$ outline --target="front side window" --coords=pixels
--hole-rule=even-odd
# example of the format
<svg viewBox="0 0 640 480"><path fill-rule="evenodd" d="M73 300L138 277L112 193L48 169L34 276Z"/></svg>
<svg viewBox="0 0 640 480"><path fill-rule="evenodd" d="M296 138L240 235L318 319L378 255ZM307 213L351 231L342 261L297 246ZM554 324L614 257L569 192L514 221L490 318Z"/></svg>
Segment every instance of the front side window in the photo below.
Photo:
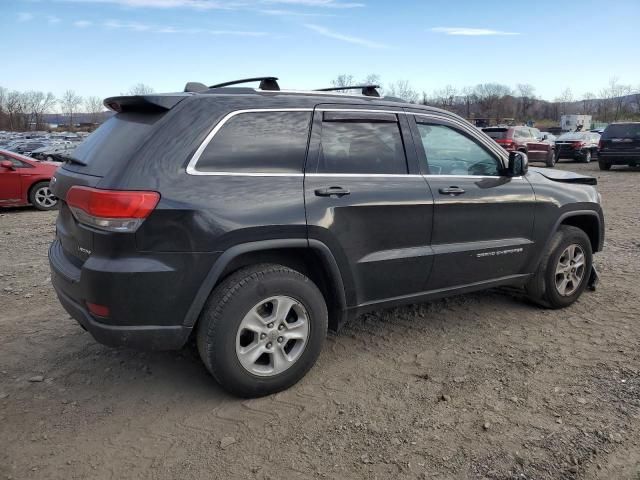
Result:
<svg viewBox="0 0 640 480"><path fill-rule="evenodd" d="M398 123L395 115L388 115L389 120L380 115L369 119L365 117L339 118L334 119L325 117L322 126L321 141L317 172L322 173L355 174L407 174L407 166L404 147Z"/></svg>
<svg viewBox="0 0 640 480"><path fill-rule="evenodd" d="M426 155L429 175L469 175L500 176L499 163L497 159L476 142L459 131L447 126L434 124L418 123L418 129Z"/></svg>
<svg viewBox="0 0 640 480"><path fill-rule="evenodd" d="M10 161L16 169L17 168L21 168L30 167L30 166L19 160L7 155L4 155L0 154L0 161Z"/></svg>
<svg viewBox="0 0 640 480"><path fill-rule="evenodd" d="M311 112L281 112L249 112L236 115L230 118L213 137L197 162L196 169L203 172L265 173L301 173L305 160Z"/></svg>

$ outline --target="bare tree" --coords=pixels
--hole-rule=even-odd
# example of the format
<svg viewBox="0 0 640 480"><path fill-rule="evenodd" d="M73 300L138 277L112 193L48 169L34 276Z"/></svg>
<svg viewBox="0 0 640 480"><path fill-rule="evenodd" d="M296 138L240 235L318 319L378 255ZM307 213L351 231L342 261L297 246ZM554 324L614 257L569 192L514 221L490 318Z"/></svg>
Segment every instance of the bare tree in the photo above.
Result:
<svg viewBox="0 0 640 480"><path fill-rule="evenodd" d="M70 128L73 128L73 116L77 111L79 106L82 102L82 97L76 94L76 92L72 90L68 90L63 93L61 100L61 104L64 114L66 114L69 120L69 124Z"/></svg>
<svg viewBox="0 0 640 480"><path fill-rule="evenodd" d="M536 99L535 94L535 89L532 85L528 84L517 84L517 90L520 98L520 102L522 117L524 119L528 118L529 111L534 104Z"/></svg>
<svg viewBox="0 0 640 480"><path fill-rule="evenodd" d="M151 87L143 83L140 83L133 85L126 94L129 95L145 95L149 94L154 93L154 89Z"/></svg>
<svg viewBox="0 0 640 480"><path fill-rule="evenodd" d="M462 89L462 97L464 102L465 114L466 118L471 118L471 107L477 100L475 92L475 88L468 86Z"/></svg>
<svg viewBox="0 0 640 480"><path fill-rule="evenodd" d="M500 122L505 108L504 98L511 95L511 89L507 86L495 83L487 83L485 84L480 84L475 87L475 94L484 115L495 118L496 122Z"/></svg>
<svg viewBox="0 0 640 480"><path fill-rule="evenodd" d="M586 92L582 98L582 104L583 114L593 114L596 109L596 99L595 95L591 92Z"/></svg>
<svg viewBox="0 0 640 480"><path fill-rule="evenodd" d="M455 103L457 92L456 88L451 85L446 85L443 89L434 91L434 96L437 103L440 107L445 109L452 110Z"/></svg>
<svg viewBox="0 0 640 480"><path fill-rule="evenodd" d="M96 96L90 96L85 99L84 106L85 111L90 115L90 119L91 123L99 123L101 114L104 110L103 102L101 98Z"/></svg>
<svg viewBox="0 0 640 480"><path fill-rule="evenodd" d="M12 130L26 130L25 111L25 105L24 96L21 92L15 91L9 91L6 96L6 109L8 117L9 129Z"/></svg>
<svg viewBox="0 0 640 480"><path fill-rule="evenodd" d="M387 95L400 98L410 103L417 103L419 97L417 92L412 88L407 80L400 80L391 84L385 92Z"/></svg>

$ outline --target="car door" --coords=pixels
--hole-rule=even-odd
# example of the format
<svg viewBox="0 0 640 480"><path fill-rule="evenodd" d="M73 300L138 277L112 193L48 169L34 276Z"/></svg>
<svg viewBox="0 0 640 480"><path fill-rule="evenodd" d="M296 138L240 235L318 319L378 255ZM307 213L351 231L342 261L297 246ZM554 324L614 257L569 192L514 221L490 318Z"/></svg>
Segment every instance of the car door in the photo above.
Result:
<svg viewBox="0 0 640 480"><path fill-rule="evenodd" d="M397 297L424 291L432 263L430 243L433 218L433 198L426 182L418 170L416 155L406 117L400 109L365 109L340 105L320 105L315 110L305 173L305 199L309 240L322 242L331 250L342 273L349 306L373 304Z"/></svg>
<svg viewBox="0 0 640 480"><path fill-rule="evenodd" d="M0 204L5 204L5 205L21 203L22 193L20 167L23 166L22 162L6 155L0 154L0 161L10 161L14 167L14 170L8 168L0 167Z"/></svg>
<svg viewBox="0 0 640 480"><path fill-rule="evenodd" d="M439 116L415 115L411 119L420 166L433 192L435 205L432 238L434 261L428 286L429 290L449 289L486 282L516 278L525 273L525 266L533 251L533 233L535 202L534 192L526 178L503 176L504 167L502 158L497 149L465 123Z"/></svg>

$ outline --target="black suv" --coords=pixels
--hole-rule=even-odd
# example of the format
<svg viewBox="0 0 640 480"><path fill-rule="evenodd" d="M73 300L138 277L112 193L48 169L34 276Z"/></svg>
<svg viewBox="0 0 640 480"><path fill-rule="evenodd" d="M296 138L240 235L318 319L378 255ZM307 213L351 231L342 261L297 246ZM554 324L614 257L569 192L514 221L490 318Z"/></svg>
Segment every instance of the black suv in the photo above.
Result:
<svg viewBox="0 0 640 480"><path fill-rule="evenodd" d="M378 97L374 87L363 88L363 95L313 91L305 92L279 91L274 78L266 78L259 88L189 86L183 93L108 98L104 104L117 113L87 139L57 172L51 187L61 202L55 239L49 251L53 285L64 308L101 343L149 349L180 349L193 334L206 367L225 388L241 396L263 395L287 388L304 376L318 358L327 331L363 312L504 285L521 286L532 299L552 309L571 305L596 278L591 255L603 248L604 218L593 178L560 171L528 169L526 154L507 152L461 117L442 110Z"/></svg>
<svg viewBox="0 0 640 480"><path fill-rule="evenodd" d="M640 122L610 123L602 133L598 147L599 166L601 170L609 170L612 165L626 165L634 167L640 165Z"/></svg>

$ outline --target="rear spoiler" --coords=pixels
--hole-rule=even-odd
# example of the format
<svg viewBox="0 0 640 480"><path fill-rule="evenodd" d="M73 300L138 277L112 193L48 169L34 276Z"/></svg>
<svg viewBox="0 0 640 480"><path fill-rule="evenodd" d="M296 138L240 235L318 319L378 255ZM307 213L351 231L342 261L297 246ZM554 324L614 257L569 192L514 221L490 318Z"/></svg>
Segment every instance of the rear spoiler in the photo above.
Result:
<svg viewBox="0 0 640 480"><path fill-rule="evenodd" d="M125 96L110 97L105 99L103 103L105 107L117 113L124 112L159 113L167 111L189 96L194 95L191 93L176 93L174 94L153 94L147 95Z"/></svg>

